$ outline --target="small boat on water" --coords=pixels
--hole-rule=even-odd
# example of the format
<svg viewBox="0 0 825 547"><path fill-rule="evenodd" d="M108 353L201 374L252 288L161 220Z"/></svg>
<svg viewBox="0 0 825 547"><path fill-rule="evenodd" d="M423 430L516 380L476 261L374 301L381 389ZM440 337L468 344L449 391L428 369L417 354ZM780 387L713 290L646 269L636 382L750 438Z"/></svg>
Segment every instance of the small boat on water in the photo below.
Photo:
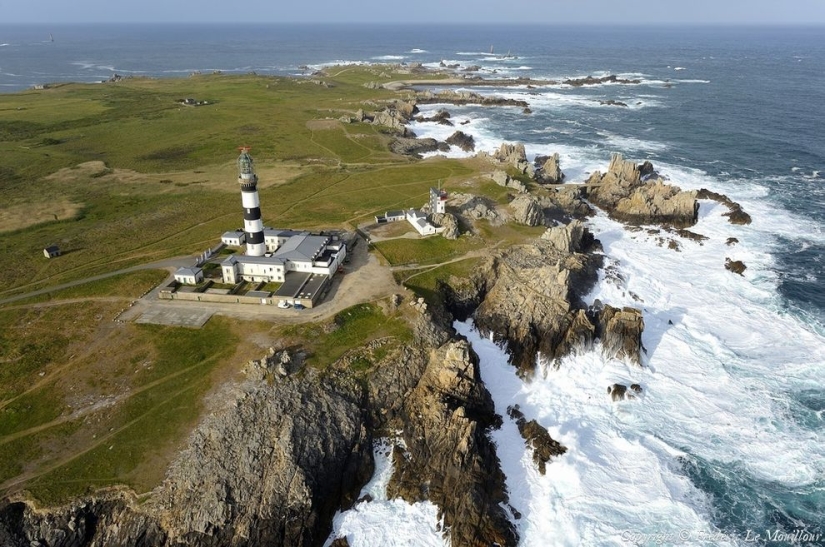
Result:
<svg viewBox="0 0 825 547"><path fill-rule="evenodd" d="M54 42L54 39L52 34L50 32L49 36L50 42Z"/></svg>

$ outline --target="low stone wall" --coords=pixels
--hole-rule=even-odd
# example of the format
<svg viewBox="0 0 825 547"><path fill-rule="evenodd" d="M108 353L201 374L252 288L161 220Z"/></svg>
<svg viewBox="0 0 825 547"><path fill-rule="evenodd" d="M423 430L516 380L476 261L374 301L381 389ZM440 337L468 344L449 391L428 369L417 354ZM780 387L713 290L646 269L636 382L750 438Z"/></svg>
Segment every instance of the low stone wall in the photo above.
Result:
<svg viewBox="0 0 825 547"><path fill-rule="evenodd" d="M239 295L223 294L193 293L186 293L162 291L159 296L161 299L202 302L240 304L271 305L277 305L282 298L274 297L263 298ZM304 299L296 298L290 299L300 303L306 308L312 308L314 304L311 299Z"/></svg>

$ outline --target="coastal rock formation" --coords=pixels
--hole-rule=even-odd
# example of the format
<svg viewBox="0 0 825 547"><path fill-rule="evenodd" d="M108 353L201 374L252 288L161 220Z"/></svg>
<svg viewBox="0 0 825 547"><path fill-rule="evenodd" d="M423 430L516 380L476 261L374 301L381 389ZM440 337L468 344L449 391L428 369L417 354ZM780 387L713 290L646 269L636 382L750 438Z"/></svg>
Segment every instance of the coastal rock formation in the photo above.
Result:
<svg viewBox="0 0 825 547"><path fill-rule="evenodd" d="M450 120L451 115L448 111L444 109L440 109L437 113L430 117L419 116L414 119L418 122L431 122L438 123L442 125L452 126L453 124Z"/></svg>
<svg viewBox="0 0 825 547"><path fill-rule="evenodd" d="M601 341L603 353L607 359L615 358L628 361L641 367L641 355L644 350L641 339L644 323L641 311L635 308L625 307L621 309L606 305L597 311L596 334Z"/></svg>
<svg viewBox="0 0 825 547"><path fill-rule="evenodd" d="M529 226L538 226L544 224L544 213L539 198L527 194L523 194L516 197L509 205L515 222Z"/></svg>
<svg viewBox="0 0 825 547"><path fill-rule="evenodd" d="M747 268L743 262L739 260L735 261L726 256L725 263L725 268L730 271L737 274L742 275Z"/></svg>
<svg viewBox="0 0 825 547"><path fill-rule="evenodd" d="M439 150L439 142L432 138L421 138L423 139L412 138L396 137L390 142L389 147L391 151L397 154L415 156L420 158L423 153Z"/></svg>
<svg viewBox="0 0 825 547"><path fill-rule="evenodd" d="M427 367L413 391L403 401L404 422L402 429L406 448L397 447L394 454L395 470L388 486L388 497L400 496L411 501L430 500L440 507L445 523L450 529L452 546L501 545L515 547L518 537L502 507L508 500L504 485L504 476L499 467L494 445L488 435L489 429L500 426L500 417L496 415L491 397L480 381L477 358L466 341L454 341L431 353Z"/></svg>
<svg viewBox="0 0 825 547"><path fill-rule="evenodd" d="M710 199L718 202L724 205L728 208L728 212L722 215L728 217L730 224L746 225L751 223L751 217L742 208L740 204L730 199L727 195L721 194L702 188L697 195L697 199Z"/></svg>
<svg viewBox="0 0 825 547"><path fill-rule="evenodd" d="M473 136L465 134L461 131L457 131L445 140L446 143L460 148L466 152L471 152L475 150L475 142Z"/></svg>
<svg viewBox="0 0 825 547"><path fill-rule="evenodd" d="M437 226L445 228L441 234L444 238L453 240L459 238L459 226L458 221L454 215L450 213L437 213L431 215L431 221Z"/></svg>
<svg viewBox="0 0 825 547"><path fill-rule="evenodd" d="M520 193L527 193L527 186L522 182L516 179L511 178L505 171L500 170L496 170L491 177L499 186L501 186L513 189Z"/></svg>
<svg viewBox="0 0 825 547"><path fill-rule="evenodd" d="M628 389L627 385L615 383L607 388L607 392L611 397L613 401L618 401L626 399L635 399L637 395L642 393L642 387L638 384L631 384L630 389L633 393L628 393Z"/></svg>
<svg viewBox="0 0 825 547"><path fill-rule="evenodd" d="M677 187L666 184L660 178L654 182L642 180L641 170L635 163L623 160L621 154L614 154L607 172L603 175L597 171L588 179L587 184L592 186L588 198L598 206L606 210L612 218L634 224L646 224L655 223L666 224L682 227L693 225L697 219L698 205L695 192L684 192Z"/></svg>
<svg viewBox="0 0 825 547"><path fill-rule="evenodd" d="M500 146L499 150L494 153L492 157L496 162L512 165L518 167L522 162L526 162L526 154L524 145L521 143L512 144L504 143Z"/></svg>
<svg viewBox="0 0 825 547"><path fill-rule="evenodd" d="M546 429L538 423L535 419L527 421L520 409L518 405L507 407L507 414L516 422L519 432L529 447L533 448L533 459L542 475L546 474L546 464L555 456L560 456L567 452L567 448L562 445L551 437Z"/></svg>
<svg viewBox="0 0 825 547"><path fill-rule="evenodd" d="M430 90L417 92L415 96L415 100L417 104L453 104L457 105L476 104L487 106L514 106L525 108L529 106L527 102L522 100L485 96L472 92L463 90L459 91L448 89L435 93Z"/></svg>
<svg viewBox="0 0 825 547"><path fill-rule="evenodd" d="M561 171L559 153L555 153L551 156L536 156L535 163L539 168L536 172L536 178L539 182L555 184L563 181L564 175Z"/></svg>
<svg viewBox="0 0 825 547"><path fill-rule="evenodd" d="M502 224L504 220L503 216L499 213L494 202L488 198L471 194L452 193L450 202L451 206L457 210L461 216L474 220L487 220L492 225L496 226Z"/></svg>
<svg viewBox="0 0 825 547"><path fill-rule="evenodd" d="M606 77L597 78L592 76L588 76L584 78L572 79L563 80L563 84L578 87L590 85L597 85L607 83L630 84L640 84L642 80L634 79L622 79L615 75L604 76Z"/></svg>
<svg viewBox="0 0 825 547"><path fill-rule="evenodd" d="M549 241L556 250L566 254L573 253L582 247L582 242L588 232L582 221L574 220L566 226L559 226L548 228L542 236L542 239Z"/></svg>

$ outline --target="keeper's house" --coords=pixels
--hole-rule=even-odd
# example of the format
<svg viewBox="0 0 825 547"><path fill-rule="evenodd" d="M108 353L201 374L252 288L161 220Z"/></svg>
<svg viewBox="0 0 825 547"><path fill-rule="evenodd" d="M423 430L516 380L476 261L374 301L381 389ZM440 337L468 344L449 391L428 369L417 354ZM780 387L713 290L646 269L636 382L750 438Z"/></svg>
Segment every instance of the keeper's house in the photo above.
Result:
<svg viewBox="0 0 825 547"><path fill-rule="evenodd" d="M284 282L289 272L296 272L323 275L331 278L338 270L346 257L347 250L344 242L331 236L312 235L306 232L300 232L271 230L271 239L266 237L267 249L274 249L263 256L232 255L221 263L223 282L227 284L235 284L243 280L251 282Z"/></svg>

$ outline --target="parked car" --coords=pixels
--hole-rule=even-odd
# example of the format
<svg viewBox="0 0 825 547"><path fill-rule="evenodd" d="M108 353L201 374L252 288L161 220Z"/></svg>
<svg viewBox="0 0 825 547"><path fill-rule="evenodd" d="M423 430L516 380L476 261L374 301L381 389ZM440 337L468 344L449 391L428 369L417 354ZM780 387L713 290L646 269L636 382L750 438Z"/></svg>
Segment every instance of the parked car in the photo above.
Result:
<svg viewBox="0 0 825 547"><path fill-rule="evenodd" d="M281 300L277 305L279 308L284 309L288 309L290 306L291 305L287 302L283 300Z"/></svg>

